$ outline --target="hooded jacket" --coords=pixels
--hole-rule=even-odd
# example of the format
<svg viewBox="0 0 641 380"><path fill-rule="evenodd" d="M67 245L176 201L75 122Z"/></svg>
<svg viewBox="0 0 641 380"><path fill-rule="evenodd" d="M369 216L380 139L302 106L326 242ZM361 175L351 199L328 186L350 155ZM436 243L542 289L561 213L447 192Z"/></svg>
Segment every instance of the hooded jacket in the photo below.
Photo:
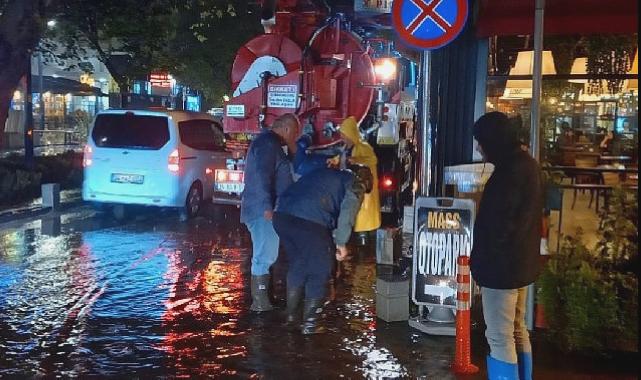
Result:
<svg viewBox="0 0 641 380"><path fill-rule="evenodd" d="M356 174L347 170L338 170L326 168L320 168L303 176L296 182L287 188L283 194L278 197L276 208L276 212L289 215L315 223L333 232L334 240L337 245L344 246L348 241L351 234L356 215L360 207L366 189L364 183L358 180Z"/></svg>
<svg viewBox="0 0 641 380"><path fill-rule="evenodd" d="M472 275L478 285L495 289L514 289L526 286L535 281L540 271L540 248L543 202L543 186L539 165L528 153L520 150L517 130L510 125L506 116L497 112L484 115L474 126L473 133L484 153L487 160L495 165L493 173L485 186L474 228L473 245L470 263Z"/></svg>
<svg viewBox="0 0 641 380"><path fill-rule="evenodd" d="M377 158L372 147L366 142L361 139L356 120L354 117L349 117L341 123L340 132L349 138L354 144L349 157L355 163L367 166L371 170L374 185L371 193L365 195L361 208L357 216L354 228L354 232L372 231L379 228L381 224L380 199L378 188Z"/></svg>

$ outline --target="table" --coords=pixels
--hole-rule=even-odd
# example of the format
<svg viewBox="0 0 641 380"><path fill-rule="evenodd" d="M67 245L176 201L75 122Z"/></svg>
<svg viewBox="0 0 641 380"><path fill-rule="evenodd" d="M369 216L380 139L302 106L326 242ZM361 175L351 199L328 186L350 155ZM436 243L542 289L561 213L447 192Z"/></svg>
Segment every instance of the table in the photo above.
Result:
<svg viewBox="0 0 641 380"><path fill-rule="evenodd" d="M628 156L612 156L604 155L599 157L599 161L608 162L628 162L632 160L632 157Z"/></svg>
<svg viewBox="0 0 641 380"><path fill-rule="evenodd" d="M605 204L603 205L607 210L608 202L608 193L618 186L599 184L559 184L558 187L563 189L584 190L593 190L597 192L596 205L596 211L598 211L599 205L599 191L603 191ZM633 191L638 191L638 184L630 185L623 183L619 186L626 190Z"/></svg>

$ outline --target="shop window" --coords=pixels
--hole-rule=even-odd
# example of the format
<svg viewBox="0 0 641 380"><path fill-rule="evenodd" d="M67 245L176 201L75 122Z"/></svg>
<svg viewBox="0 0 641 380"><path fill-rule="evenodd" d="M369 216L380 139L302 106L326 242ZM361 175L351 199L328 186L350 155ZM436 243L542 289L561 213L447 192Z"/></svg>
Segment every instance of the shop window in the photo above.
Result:
<svg viewBox="0 0 641 380"><path fill-rule="evenodd" d="M638 152L638 51L635 36L598 37L586 36L546 37L544 41L542 90L540 106L541 123L540 128L540 156L542 161L560 164L562 144L571 144L573 149L579 149L594 153L629 156L629 162L637 161ZM532 93L532 40L530 36L491 37L488 61L488 73L486 111L502 111L519 123L525 131L529 131ZM617 144L606 143L613 134ZM604 60L604 56L611 58Z"/></svg>

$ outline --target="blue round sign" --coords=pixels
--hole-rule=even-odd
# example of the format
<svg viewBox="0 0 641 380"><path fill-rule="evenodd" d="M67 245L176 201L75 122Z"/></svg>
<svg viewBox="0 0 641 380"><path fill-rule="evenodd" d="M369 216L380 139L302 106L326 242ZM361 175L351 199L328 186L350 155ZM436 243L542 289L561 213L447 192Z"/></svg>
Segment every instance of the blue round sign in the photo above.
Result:
<svg viewBox="0 0 641 380"><path fill-rule="evenodd" d="M468 8L467 0L394 0L392 13L394 26L402 39L409 44L422 49L434 49L445 45L454 39L460 33L464 26L467 18Z"/></svg>

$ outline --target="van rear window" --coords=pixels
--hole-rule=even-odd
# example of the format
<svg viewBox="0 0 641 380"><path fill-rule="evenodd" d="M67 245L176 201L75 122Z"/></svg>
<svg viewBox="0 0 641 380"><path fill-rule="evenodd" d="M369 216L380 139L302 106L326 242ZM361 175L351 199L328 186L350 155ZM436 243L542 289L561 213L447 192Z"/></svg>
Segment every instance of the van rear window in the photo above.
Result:
<svg viewBox="0 0 641 380"><path fill-rule="evenodd" d="M97 116L92 133L92 138L97 147L114 148L143 149L155 150L159 149L169 141L169 133L167 117L159 116L137 115L130 112L125 114L103 114Z"/></svg>

